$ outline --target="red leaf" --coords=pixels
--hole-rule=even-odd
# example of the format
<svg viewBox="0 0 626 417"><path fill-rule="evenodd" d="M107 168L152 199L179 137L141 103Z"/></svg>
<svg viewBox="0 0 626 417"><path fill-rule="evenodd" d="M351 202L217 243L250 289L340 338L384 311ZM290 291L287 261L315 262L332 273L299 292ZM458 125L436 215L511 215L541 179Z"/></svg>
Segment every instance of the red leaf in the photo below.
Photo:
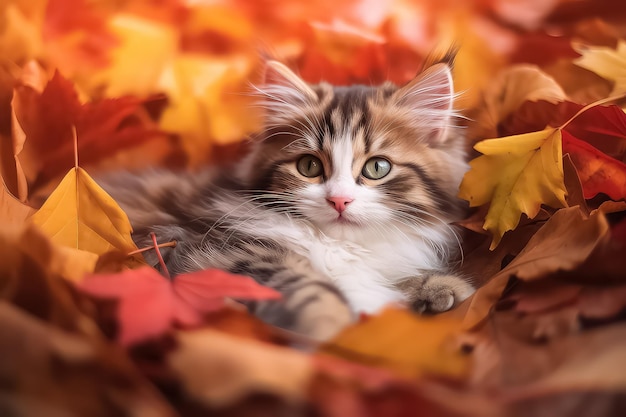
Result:
<svg viewBox="0 0 626 417"><path fill-rule="evenodd" d="M174 290L178 297L198 311L205 312L213 311L222 306L221 303L212 305L208 300L220 301L223 299L217 297L228 297L238 299L276 299L280 298L280 293L270 288L260 285L250 277L231 274L227 272L215 269L211 269L180 275L174 279Z"/></svg>
<svg viewBox="0 0 626 417"><path fill-rule="evenodd" d="M584 197L589 200L600 193L604 193L614 200L621 200L626 198L626 164L608 156L589 144L576 138L567 131L562 131L563 145L563 153L569 153L573 163L578 173L583 189Z"/></svg>
<svg viewBox="0 0 626 417"><path fill-rule="evenodd" d="M74 146L72 127L76 128L80 164L86 164L96 162L123 149L163 135L149 117L147 111L142 107L145 101L134 97L124 97L81 104L72 83L65 79L59 72L55 73L40 95L32 87L24 85L18 86L15 91L19 105L15 110L16 116L26 135L24 150L20 155L29 181L34 188L53 177L70 169L74 164Z"/></svg>
<svg viewBox="0 0 626 417"><path fill-rule="evenodd" d="M169 281L152 268L145 267L139 269L126 271L116 274L98 274L89 276L77 285L80 290L100 298L113 298L119 301L117 316L120 328L118 339L124 345L129 345L161 334L169 329L174 323L189 327L199 326L203 320L202 314L218 310L224 306L224 298L228 297L232 298L254 300L267 300L280 298L280 293L256 283L252 278L231 274L218 270L206 270L177 276L173 281Z"/></svg>

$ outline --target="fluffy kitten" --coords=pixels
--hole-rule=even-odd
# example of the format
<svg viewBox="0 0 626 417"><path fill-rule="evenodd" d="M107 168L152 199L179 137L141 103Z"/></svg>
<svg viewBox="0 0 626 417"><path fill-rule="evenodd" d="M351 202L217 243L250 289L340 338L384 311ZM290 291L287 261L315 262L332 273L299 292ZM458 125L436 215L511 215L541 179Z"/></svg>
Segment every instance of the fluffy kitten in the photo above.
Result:
<svg viewBox="0 0 626 417"><path fill-rule="evenodd" d="M119 174L104 185L128 214L135 231L133 236L140 247L149 245L148 233L154 231L160 241L177 240L176 248L163 250L168 268L173 274L205 268L219 268L249 276L284 293L283 301L252 304L251 309L264 320L321 339L328 338L353 319L358 312L374 313L389 302L406 302L418 311L444 312L473 292L472 286L449 271L461 243L449 223L458 219L463 209L455 194L466 168L463 137L455 127L455 116L452 106L454 96L450 68L445 62L432 65L401 89L393 85L336 87L326 84L308 85L281 63L268 62L266 84L259 89L267 112L265 129L254 142L251 152L231 175L206 171L194 174L155 171L139 175Z"/></svg>

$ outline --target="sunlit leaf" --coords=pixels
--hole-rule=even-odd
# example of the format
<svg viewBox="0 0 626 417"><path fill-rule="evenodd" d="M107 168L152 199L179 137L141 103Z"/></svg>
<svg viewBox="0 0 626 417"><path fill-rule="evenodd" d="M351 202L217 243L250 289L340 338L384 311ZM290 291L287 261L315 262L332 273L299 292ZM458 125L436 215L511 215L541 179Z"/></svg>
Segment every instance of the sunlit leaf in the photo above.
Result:
<svg viewBox="0 0 626 417"><path fill-rule="evenodd" d="M512 230L517 226L522 212L532 218L536 216L542 204L557 208L566 206L562 161L561 132L557 129L547 129L542 131L502 138L490 139L477 143L474 148L484 154L470 162L471 170L466 174L460 187L459 196L469 202L472 207L490 203L483 228L493 233L492 249L496 247L506 231Z"/></svg>
<svg viewBox="0 0 626 417"><path fill-rule="evenodd" d="M621 40L615 49L606 47L579 46L578 50L582 55L582 57L574 61L578 65L614 82L613 94L617 94L626 93L626 41Z"/></svg>
<svg viewBox="0 0 626 417"><path fill-rule="evenodd" d="M33 223L39 226L55 243L99 255L115 249L128 253L137 249L130 236L132 229L126 215L110 196L104 192L81 167L70 170L63 180L38 211L31 218Z"/></svg>

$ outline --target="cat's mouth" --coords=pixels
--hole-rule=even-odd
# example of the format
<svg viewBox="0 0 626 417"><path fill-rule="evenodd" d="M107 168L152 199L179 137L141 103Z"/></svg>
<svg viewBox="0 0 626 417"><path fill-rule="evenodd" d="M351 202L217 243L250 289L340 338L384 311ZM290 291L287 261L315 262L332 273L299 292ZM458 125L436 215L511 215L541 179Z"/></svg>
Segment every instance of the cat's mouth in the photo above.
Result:
<svg viewBox="0 0 626 417"><path fill-rule="evenodd" d="M355 221L351 220L340 214L337 218L335 218L333 222L334 224L345 225L357 225L357 223Z"/></svg>

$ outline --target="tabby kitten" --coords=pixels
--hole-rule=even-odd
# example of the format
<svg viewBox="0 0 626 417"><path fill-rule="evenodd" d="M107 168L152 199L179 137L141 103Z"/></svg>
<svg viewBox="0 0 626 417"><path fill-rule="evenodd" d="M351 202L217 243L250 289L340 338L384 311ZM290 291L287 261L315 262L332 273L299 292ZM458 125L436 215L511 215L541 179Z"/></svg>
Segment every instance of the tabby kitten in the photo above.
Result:
<svg viewBox="0 0 626 417"><path fill-rule="evenodd" d="M169 271L174 274L206 268L218 268L249 276L283 293L283 301L252 304L253 311L264 320L322 340L334 334L361 312L373 313L390 302L405 302L418 311L446 311L473 292L472 285L449 271L458 254L459 240L449 223L459 219L463 209L455 194L466 167L463 138L455 127L454 96L450 67L445 63L433 64L401 89L393 85L334 87L328 84L308 85L281 63L268 62L266 84L259 89L267 115L264 132L254 141L251 152L231 175L207 171L193 174L156 171L139 175L118 174L104 185L129 215L138 247L149 246L149 233L154 231L161 242L177 240L176 248L162 250Z"/></svg>

